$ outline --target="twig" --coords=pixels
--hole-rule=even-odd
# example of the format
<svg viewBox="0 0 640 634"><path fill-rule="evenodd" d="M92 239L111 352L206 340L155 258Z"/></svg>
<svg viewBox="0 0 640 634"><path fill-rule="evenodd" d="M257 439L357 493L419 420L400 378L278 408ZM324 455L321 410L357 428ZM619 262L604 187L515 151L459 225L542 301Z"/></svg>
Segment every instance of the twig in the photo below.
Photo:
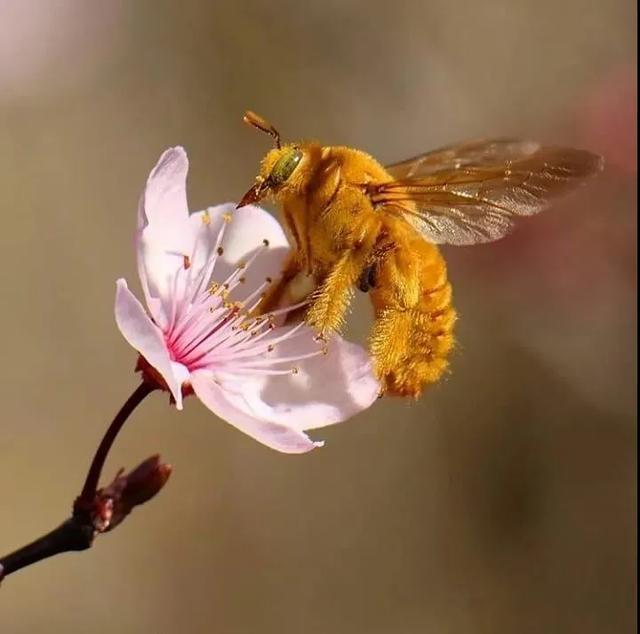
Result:
<svg viewBox="0 0 640 634"><path fill-rule="evenodd" d="M98 485L101 473L110 450L122 427L130 415L146 396L150 394L156 387L144 380L127 400L116 415L106 432L96 451L88 471L82 491L75 503L74 508L87 504L92 504Z"/></svg>
<svg viewBox="0 0 640 634"><path fill-rule="evenodd" d="M146 396L157 387L144 381L133 393L115 416L96 451L85 480L82 491L74 503L71 517L42 537L0 559L0 580L10 574L44 559L65 552L86 550L91 547L96 536L113 529L137 506L147 501L157 494L171 475L171 466L161 463L158 455L150 457L129 473L125 475L121 469L108 487L97 489L103 467L115 439L130 415Z"/></svg>

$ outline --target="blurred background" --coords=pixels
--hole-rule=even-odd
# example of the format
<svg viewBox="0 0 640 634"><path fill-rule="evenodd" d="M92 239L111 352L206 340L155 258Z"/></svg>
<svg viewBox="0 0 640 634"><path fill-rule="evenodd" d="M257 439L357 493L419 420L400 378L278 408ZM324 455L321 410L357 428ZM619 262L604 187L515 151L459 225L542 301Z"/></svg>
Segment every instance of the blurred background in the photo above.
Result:
<svg viewBox="0 0 640 634"><path fill-rule="evenodd" d="M469 137L517 135L604 153L607 171L587 187L495 245L446 249L460 319L451 375L416 403L386 399L348 423L321 431L327 447L304 457L282 455L263 447L209 414L194 398L182 414L168 408L165 396L155 395L136 412L113 450L106 476L157 451L176 468L163 494L86 553L60 556L8 578L0 590L0 633L108 632L411 634L616 633L635 631L636 555L636 5L630 0L564 0L460 2L281 2L0 0L0 169L3 362L1 367L2 439L0 446L0 551L8 552L62 521L80 485L93 451L113 414L136 385L133 353L115 328L112 310L116 277L136 278L132 237L137 200L149 170L165 147L183 143L192 159L189 186L191 209L239 198L251 183L269 141L240 123L245 108L267 116L287 138L311 137L364 149L386 163ZM350 320L353 336L364 338L370 316L362 296Z"/></svg>

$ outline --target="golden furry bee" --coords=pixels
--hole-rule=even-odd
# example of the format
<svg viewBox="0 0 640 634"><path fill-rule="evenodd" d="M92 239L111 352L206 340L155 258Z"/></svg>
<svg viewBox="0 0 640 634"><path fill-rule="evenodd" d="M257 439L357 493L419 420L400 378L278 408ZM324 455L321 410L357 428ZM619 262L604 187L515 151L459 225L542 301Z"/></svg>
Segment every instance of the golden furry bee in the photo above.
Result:
<svg viewBox="0 0 640 634"><path fill-rule="evenodd" d="M386 393L418 397L426 384L435 383L448 368L448 356L454 344L453 330L456 317L447 269L437 244L468 245L493 241L505 237L519 216L530 216L543 210L555 196L565 193L602 168L602 158L584 150L540 146L535 142L504 138L474 141L446 147L385 167L360 150L311 142L281 144L279 132L270 124L252 112L245 113L244 122L272 136L276 145L264 157L255 183L243 197L237 207L268 198L276 200L294 247L280 279L267 294L262 310L268 311L284 301L294 301L301 277L311 281L313 289L305 320L321 334L340 329L355 286L369 293L376 317L369 341L376 371Z"/></svg>

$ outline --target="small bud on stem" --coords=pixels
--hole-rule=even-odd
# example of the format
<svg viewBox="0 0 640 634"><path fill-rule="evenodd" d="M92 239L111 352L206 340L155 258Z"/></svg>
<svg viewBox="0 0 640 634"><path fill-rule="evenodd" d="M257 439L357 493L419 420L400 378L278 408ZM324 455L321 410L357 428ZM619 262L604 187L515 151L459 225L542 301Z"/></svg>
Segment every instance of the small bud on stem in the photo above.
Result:
<svg viewBox="0 0 640 634"><path fill-rule="evenodd" d="M65 552L86 550L91 547L96 536L114 529L128 516L135 507L144 504L156 495L165 485L172 471L172 466L161 462L158 455L151 456L127 474L122 468L110 484L98 489L98 484L104 463L119 432L130 415L143 399L157 387L143 382L125 403L113 420L97 449L86 477L82 492L75 500L71 517L46 535L0 559L0 579L20 569L52 556Z"/></svg>

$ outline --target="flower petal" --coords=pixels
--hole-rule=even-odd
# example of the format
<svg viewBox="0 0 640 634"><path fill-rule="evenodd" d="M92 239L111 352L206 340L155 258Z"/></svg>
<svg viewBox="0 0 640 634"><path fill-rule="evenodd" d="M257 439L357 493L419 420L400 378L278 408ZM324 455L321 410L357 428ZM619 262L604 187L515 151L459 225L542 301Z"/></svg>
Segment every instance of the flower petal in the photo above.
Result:
<svg viewBox="0 0 640 634"><path fill-rule="evenodd" d="M217 225L225 214L231 217L222 240L223 252L216 264L215 273L216 281L223 282L239 264L248 260L258 249L262 250L255 262L242 274L246 281L231 298L241 300L268 278L276 279L280 274L286 257L290 250L286 235L277 220L268 212L260 207L248 205L240 209L235 209L235 204L227 203L210 208L207 212L211 219L211 226ZM268 244L268 248L264 248L265 240ZM203 212L191 216L198 216Z"/></svg>
<svg viewBox="0 0 640 634"><path fill-rule="evenodd" d="M135 349L161 374L170 390L176 403L177 409L182 409L182 400L181 385L174 373L168 351L161 331L152 321L147 314L143 306L128 288L125 279L118 279L115 303L115 316L117 325L127 342Z"/></svg>
<svg viewBox="0 0 640 634"><path fill-rule="evenodd" d="M272 353L267 353L277 369L293 369L291 374L283 375L237 374L234 378L232 367L219 377L228 391L227 398L240 409L253 416L299 430L313 429L344 421L370 406L379 397L380 385L374 375L371 361L367 352L360 346L335 335L329 341L326 355L321 355L298 361L275 363L276 359L287 359L301 356L319 348L319 344L313 340L313 331L305 326L302 332L292 338L276 344ZM274 338L281 336L284 328L274 330Z"/></svg>
<svg viewBox="0 0 640 634"><path fill-rule="evenodd" d="M186 181L188 169L188 161L186 153L180 146L166 150L150 174L139 205L137 241L138 269L146 300L152 314L161 326L165 326L165 317L162 307L166 311L176 274L179 268L183 266L185 256L190 257L194 242L194 237L189 220L186 193Z"/></svg>
<svg viewBox="0 0 640 634"><path fill-rule="evenodd" d="M312 441L304 432L251 416L237 407L235 403L228 399L228 395L224 388L216 383L211 372L205 371L196 371L191 376L191 384L196 395L208 409L243 432L271 448L286 453L306 453L317 447L321 447L324 443Z"/></svg>
<svg viewBox="0 0 640 634"><path fill-rule="evenodd" d="M167 150L163 153L148 177L145 189L141 198L139 207L138 226L139 230L149 229L155 240L164 250L188 255L191 250L191 245L184 241L184 236L178 235L188 220L189 215L186 192L186 181L189 165L185 150L181 147L175 147Z"/></svg>
<svg viewBox="0 0 640 634"><path fill-rule="evenodd" d="M247 258L250 253L266 239L272 248L290 248L286 236L281 226L274 216L258 206L248 205L236 210L233 202L213 208L210 212L231 213L231 218L224 242L224 254L222 259L230 264L234 265L239 261Z"/></svg>

